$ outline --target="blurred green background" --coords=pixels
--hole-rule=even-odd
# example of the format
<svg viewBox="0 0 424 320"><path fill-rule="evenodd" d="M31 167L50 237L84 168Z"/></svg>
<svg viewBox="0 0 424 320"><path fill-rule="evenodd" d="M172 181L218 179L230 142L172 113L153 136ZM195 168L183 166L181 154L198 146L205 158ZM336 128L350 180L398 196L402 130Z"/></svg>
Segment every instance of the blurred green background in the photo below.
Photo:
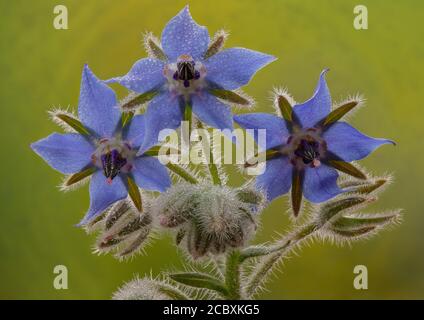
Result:
<svg viewBox="0 0 424 320"><path fill-rule="evenodd" d="M87 62L95 73L102 78L125 74L136 60L145 56L141 43L143 31L152 31L158 36L168 20L189 3L193 17L202 25L208 25L211 34L223 27L232 33L226 47L241 46L273 54L280 58L258 73L245 90L257 100L257 110L272 112L268 94L274 86L286 86L298 101L306 100L313 91L320 71L325 67L331 68L328 79L334 100L340 100L350 94L363 93L367 99L367 106L356 114L353 123L361 130L372 136L392 138L398 142L397 147L384 146L361 164L376 174L394 173L396 180L373 209L405 208L405 220L402 225L369 241L342 248L326 244L317 243L307 247L285 263L284 270L270 285L263 298L424 298L424 253L423 141L423 111L424 33L422 14L424 1L369 0L326 1L306 0L220 0L208 1L108 0L12 1L0 0L0 64L2 79L0 90L1 112L1 165L0 298L45 299L108 299L116 288L136 274L157 273L161 270L180 265L179 256L168 237L163 238L147 249L148 256L140 256L129 262L118 262L110 256L96 256L91 253L93 238L74 226L80 220L88 206L87 187L63 195L56 187L62 178L29 149L30 143L60 129L49 121L46 111L55 106L77 106L82 65ZM286 198L279 198L263 214L263 226L257 240L270 240L272 236L287 229ZM358 264L367 265L369 274L369 290L356 292L353 287L353 267ZM60 291L53 289L53 267L60 263L69 268L69 289ZM69 8L69 30L54 30L53 25L53 7L60 3ZM353 28L353 7L365 3L369 12L369 30L358 31Z"/></svg>

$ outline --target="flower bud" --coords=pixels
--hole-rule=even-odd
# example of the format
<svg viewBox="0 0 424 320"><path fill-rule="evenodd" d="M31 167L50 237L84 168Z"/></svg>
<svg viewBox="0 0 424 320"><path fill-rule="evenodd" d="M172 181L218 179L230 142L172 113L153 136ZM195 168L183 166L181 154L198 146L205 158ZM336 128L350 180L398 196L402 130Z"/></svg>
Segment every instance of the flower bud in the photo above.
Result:
<svg viewBox="0 0 424 320"><path fill-rule="evenodd" d="M113 295L113 300L170 300L187 299L186 294L176 287L162 280L147 278L149 277L144 277L146 278L132 280L132 281L127 283L119 289Z"/></svg>
<svg viewBox="0 0 424 320"><path fill-rule="evenodd" d="M170 228L179 227L176 239L177 244L185 245L186 249L193 258L201 257L208 253L217 254L223 253L230 248L243 247L256 231L255 215L261 207L263 196L253 189L246 188L240 189L233 189L221 186L208 184L177 184L158 198L154 211L159 217L162 226Z"/></svg>
<svg viewBox="0 0 424 320"><path fill-rule="evenodd" d="M173 187L159 197L156 202L155 211L158 215L160 225L167 228L173 228L179 226L187 220L193 213L197 204L196 197L193 193L193 186L188 184L178 184L177 186Z"/></svg>
<svg viewBox="0 0 424 320"><path fill-rule="evenodd" d="M153 220L149 211L150 209L149 201L144 208L144 212L140 213L134 210L128 202L125 200L114 205L109 211L103 221L103 226L95 246L95 252L102 253L115 252L115 257L122 258L133 255L139 251L148 239L151 232Z"/></svg>

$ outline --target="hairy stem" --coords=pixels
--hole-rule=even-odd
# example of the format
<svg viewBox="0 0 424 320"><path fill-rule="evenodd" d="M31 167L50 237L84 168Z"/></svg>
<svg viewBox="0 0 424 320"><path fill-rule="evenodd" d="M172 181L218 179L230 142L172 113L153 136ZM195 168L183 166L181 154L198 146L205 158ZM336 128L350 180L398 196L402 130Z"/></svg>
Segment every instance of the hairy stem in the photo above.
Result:
<svg viewBox="0 0 424 320"><path fill-rule="evenodd" d="M187 140L189 143L192 129L192 106L190 103L186 103L186 105L184 111L184 121L187 121L188 123L188 140Z"/></svg>
<svg viewBox="0 0 424 320"><path fill-rule="evenodd" d="M212 182L216 185L221 185L222 183L221 179L219 175L218 168L215 163L214 160L214 156L213 152L212 147L207 141L202 141L203 151L206 155L207 151L209 154L209 160L208 167ZM203 126L199 121L198 126L198 128L202 130Z"/></svg>
<svg viewBox="0 0 424 320"><path fill-rule="evenodd" d="M175 164L169 163L165 166L167 166L167 168L182 178L186 181L192 184L197 184L198 182L197 178L195 177L186 170L180 166Z"/></svg>
<svg viewBox="0 0 424 320"><path fill-rule="evenodd" d="M226 286L228 290L227 298L231 300L237 300L241 299L240 271L240 251L236 249L229 252L226 258L225 281Z"/></svg>
<svg viewBox="0 0 424 320"><path fill-rule="evenodd" d="M264 282L276 264L283 258L298 244L309 237L319 229L314 222L303 226L294 232L272 245L265 247L248 248L241 257L241 260L251 257L265 256L261 262L255 267L251 275L245 288L245 295L250 298L255 294L257 290ZM249 249L251 250L249 255L247 254ZM255 253L255 249L257 249Z"/></svg>

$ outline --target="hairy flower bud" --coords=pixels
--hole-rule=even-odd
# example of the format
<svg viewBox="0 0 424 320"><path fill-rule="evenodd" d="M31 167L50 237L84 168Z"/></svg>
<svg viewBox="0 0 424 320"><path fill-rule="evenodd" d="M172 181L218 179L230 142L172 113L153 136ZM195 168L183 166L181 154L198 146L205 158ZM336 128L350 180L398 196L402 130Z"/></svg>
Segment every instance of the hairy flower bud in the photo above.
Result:
<svg viewBox="0 0 424 320"><path fill-rule="evenodd" d="M178 288L162 280L145 277L146 278L132 280L120 288L114 293L112 298L115 300L172 300L187 299L186 294Z"/></svg>
<svg viewBox="0 0 424 320"><path fill-rule="evenodd" d="M263 201L262 195L253 189L246 188L242 189L233 189L216 185L206 184L193 185L189 184L177 184L159 197L153 212L159 216L159 220L162 226L169 228L179 227L176 238L177 244L184 244L188 252L195 258L201 257L208 253L217 254L224 253L227 249L244 246L251 237L256 229L255 215L259 210Z"/></svg>
<svg viewBox="0 0 424 320"><path fill-rule="evenodd" d="M95 252L102 253L115 252L115 257L122 258L133 255L139 251L148 239L152 229L153 220L149 210L150 210L149 206L145 206L144 211L140 213L134 210L130 204L125 200L114 205L109 211L101 222L102 226L98 239L95 246Z"/></svg>

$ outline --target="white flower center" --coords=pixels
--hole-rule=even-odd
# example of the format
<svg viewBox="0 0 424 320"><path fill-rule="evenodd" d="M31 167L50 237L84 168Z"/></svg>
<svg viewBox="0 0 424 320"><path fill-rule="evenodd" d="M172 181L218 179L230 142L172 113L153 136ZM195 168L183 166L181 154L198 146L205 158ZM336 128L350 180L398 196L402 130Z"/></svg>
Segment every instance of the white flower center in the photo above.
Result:
<svg viewBox="0 0 424 320"><path fill-rule="evenodd" d="M112 138L110 139L101 139L98 143L97 149L95 151L92 155L91 158L94 165L103 170L105 176L108 180L108 183L111 183L114 178L121 172L126 173L130 172L133 167L133 161L137 152L131 148L130 144L117 138Z"/></svg>
<svg viewBox="0 0 424 320"><path fill-rule="evenodd" d="M180 95L187 96L194 93L198 92L206 86L205 78L206 74L206 69L204 65L199 61L195 61L190 55L185 54L180 56L177 60L177 62L166 65L163 72L168 81L167 82L167 87L169 91L176 95Z"/></svg>
<svg viewBox="0 0 424 320"><path fill-rule="evenodd" d="M318 129L313 128L299 130L288 137L287 144L282 149L282 153L287 155L293 165L299 169L302 169L308 166L313 168L321 166L321 159L327 151L327 146Z"/></svg>

